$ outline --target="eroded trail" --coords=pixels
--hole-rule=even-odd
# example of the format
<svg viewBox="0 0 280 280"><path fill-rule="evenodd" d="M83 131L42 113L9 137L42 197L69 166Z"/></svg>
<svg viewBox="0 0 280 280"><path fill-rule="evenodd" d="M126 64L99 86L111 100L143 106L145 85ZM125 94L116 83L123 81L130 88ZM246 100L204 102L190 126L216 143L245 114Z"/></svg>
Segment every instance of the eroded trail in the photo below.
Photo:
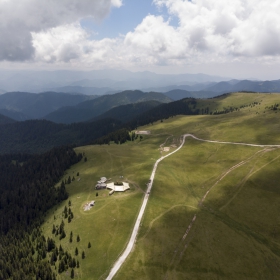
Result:
<svg viewBox="0 0 280 280"><path fill-rule="evenodd" d="M112 268L106 280L110 280L113 278L120 268L132 250L137 236L142 218L146 208L155 175L158 165L161 161L175 153L180 150L183 146L187 137L190 137L196 140L205 142L221 144L241 145L245 146L258 147L264 147L262 148L269 147L280 148L280 145L263 145L243 143L233 142L227 142L201 139L191 134L184 134L180 145L177 149L170 153L158 159L154 165L150 178L150 181L147 188L147 192L146 192L143 200L142 205L135 223L130 239L124 251L119 258L115 263ZM240 166L246 162L242 162L234 166L224 174L222 176L219 181L231 171ZM202 203L207 195L211 189L204 195L206 196L202 199Z"/></svg>

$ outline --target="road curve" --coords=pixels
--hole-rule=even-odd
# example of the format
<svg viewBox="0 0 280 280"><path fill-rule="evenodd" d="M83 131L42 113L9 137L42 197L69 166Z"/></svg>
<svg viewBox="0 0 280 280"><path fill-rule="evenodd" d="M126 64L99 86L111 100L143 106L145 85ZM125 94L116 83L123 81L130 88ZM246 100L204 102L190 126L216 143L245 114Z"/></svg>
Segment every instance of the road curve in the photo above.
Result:
<svg viewBox="0 0 280 280"><path fill-rule="evenodd" d="M118 259L113 266L106 280L110 280L113 278L132 250L133 247L136 240L136 238L140 225L149 197L157 167L160 162L167 157L175 153L181 149L185 142L185 138L187 137L191 137L199 141L207 142L212 143L226 144L241 145L256 147L280 147L280 145L264 145L252 144L233 142L226 142L210 140L206 140L198 138L195 136L191 134L184 134L183 137L181 145L175 150L172 152L158 159L154 165L150 178L150 182L147 189L146 193L144 197L143 202L136 221L129 241L125 250Z"/></svg>

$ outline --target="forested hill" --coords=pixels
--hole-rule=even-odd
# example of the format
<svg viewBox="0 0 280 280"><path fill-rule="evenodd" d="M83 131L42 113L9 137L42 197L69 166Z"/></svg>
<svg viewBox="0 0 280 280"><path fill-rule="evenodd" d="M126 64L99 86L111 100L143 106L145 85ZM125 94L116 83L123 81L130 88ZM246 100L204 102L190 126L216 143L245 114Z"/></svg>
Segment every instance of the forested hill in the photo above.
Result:
<svg viewBox="0 0 280 280"><path fill-rule="evenodd" d="M190 98L185 99L177 101L166 104L163 104L149 110L141 114L140 114L130 121L122 125L122 128L119 130L115 130L107 135L104 136L94 141L93 143L98 144L106 144L112 141L118 143L122 143L129 139L129 135L128 132L135 129L140 126L155 122L159 120L166 119L173 116L180 115L194 115L199 114L199 109L196 108L197 103L196 99Z"/></svg>
<svg viewBox="0 0 280 280"><path fill-rule="evenodd" d="M122 143L129 139L128 132L138 126L150 123L162 119L168 118L179 114L188 115L198 114L200 112L196 108L196 99L185 99L157 106L148 110L149 106L143 105L147 110L143 113L136 115L133 109L137 105L126 105L132 107L126 111L132 113L128 116L123 116L125 120L132 119L128 122L123 122L117 119L107 118L84 123L64 124L57 124L44 120L32 120L3 125L1 128L0 141L0 154L21 152L22 153L42 153L56 146L63 145L71 145L78 146L96 143L104 143L97 140L109 134L112 135L104 142L108 143L109 139L113 141ZM122 108L115 108L113 115L122 110ZM122 129L120 133L119 129Z"/></svg>
<svg viewBox="0 0 280 280"><path fill-rule="evenodd" d="M103 119L89 123L78 123L69 125L59 124L44 120L31 120L3 125L1 126L0 141L0 154L17 153L23 153L36 154L45 152L56 146L67 145L73 145L77 146L91 143L93 140L109 133L115 129L121 128L121 122L113 119Z"/></svg>
<svg viewBox="0 0 280 280"><path fill-rule="evenodd" d="M44 117L46 119L58 123L64 123L68 124L76 122L82 122L87 121L96 117L115 107L123 105L153 100L158 101L162 103L167 103L172 101L170 98L161 93L153 92L144 92L137 90L133 91L129 90L125 91L111 95L105 95L95 99L83 102L75 106L60 108L59 110L55 111Z"/></svg>
<svg viewBox="0 0 280 280"><path fill-rule="evenodd" d="M135 117L148 111L162 104L161 102L153 100L149 101L148 101L130 104L118 106L119 107L115 107L100 115L89 121L93 121L102 119L107 118L111 118L122 121L123 123L128 122L135 118Z"/></svg>
<svg viewBox="0 0 280 280"><path fill-rule="evenodd" d="M56 277L51 268L51 264L47 257L47 252L58 250L54 242L49 242L41 235L41 231L39 227L47 210L68 197L64 184L57 188L54 187L66 170L81 159L83 155L77 155L70 147L59 147L39 156L21 155L12 155L0 156L0 176L1 180L0 189L0 238L1 242L0 249L0 279L13 279L17 280L42 279L47 279L54 280Z"/></svg>

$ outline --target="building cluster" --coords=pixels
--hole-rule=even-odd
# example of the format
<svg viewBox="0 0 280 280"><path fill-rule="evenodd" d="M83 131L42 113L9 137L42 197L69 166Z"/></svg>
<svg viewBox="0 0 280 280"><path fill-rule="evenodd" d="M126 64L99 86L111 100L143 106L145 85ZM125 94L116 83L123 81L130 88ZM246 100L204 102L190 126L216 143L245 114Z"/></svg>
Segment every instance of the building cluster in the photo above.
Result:
<svg viewBox="0 0 280 280"><path fill-rule="evenodd" d="M105 177L101 177L99 181L97 181L97 183L95 187L96 190L106 189L110 189L111 190L109 194L111 195L112 194L115 192L123 192L129 189L130 189L129 184L125 182L120 182L122 183L121 185L119 184L116 185L114 182L106 183L110 180ZM123 178L123 176L120 177Z"/></svg>

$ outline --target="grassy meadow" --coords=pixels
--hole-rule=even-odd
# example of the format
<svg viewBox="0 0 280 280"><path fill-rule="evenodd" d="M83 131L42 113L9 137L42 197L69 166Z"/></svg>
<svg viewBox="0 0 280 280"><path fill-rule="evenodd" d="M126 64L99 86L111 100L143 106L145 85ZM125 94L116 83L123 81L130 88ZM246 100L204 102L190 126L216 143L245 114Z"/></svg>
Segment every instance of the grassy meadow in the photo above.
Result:
<svg viewBox="0 0 280 280"><path fill-rule="evenodd" d="M59 246L60 243L64 250L68 250L75 258L75 249L78 248L78 253L77 259L80 263L80 268L75 269L75 277L79 279L99 279L102 275L107 273L110 267L124 248L128 239L141 204L142 199L154 162L160 155L158 148L165 138L159 137L152 137L145 142L146 150L139 140L132 144L130 143L122 145L90 146L81 147L76 149L77 153L85 153L86 161L83 160L79 163L73 166L65 173L64 180L74 176L76 180L66 186L70 198L48 213L46 220L42 228L45 236L53 238ZM109 197L109 190L94 190L98 179L105 176L113 181L120 180L120 176L129 183L131 189L123 193L115 193ZM59 240L59 235L55 236L52 232L53 225L59 226L62 220L64 220L66 236L63 240ZM74 215L73 220L69 223L63 216L64 206L68 207L69 199L71 202L71 209ZM95 206L89 211L84 211L82 206L93 200L95 201ZM58 279L70 279L70 271L58 275ZM69 242L71 230L73 234L73 243ZM82 251L85 251L86 258L82 260L81 255ZM76 242L77 234L80 238L80 242ZM92 248L87 248L90 241Z"/></svg>
<svg viewBox="0 0 280 280"><path fill-rule="evenodd" d="M200 142L187 137L184 147L178 152L163 160L158 167L150 197L133 252L117 274L115 279L279 279L280 269L280 148L265 148ZM152 135L144 136L144 140L120 145L89 146L76 148L77 152L85 153L88 161L82 161L68 170L63 179L74 176L76 180L67 186L74 218L69 224L65 219L66 238L60 240L51 233L53 224L59 225L62 219L62 213L67 201L50 211L42 228L45 235L53 238L73 255L76 247L79 251L80 268L75 269L75 279L105 279L111 267L124 248L133 227L153 165L161 154L159 148L162 143L164 147L171 147L171 152L180 142L180 136L185 133L191 133L203 139L261 144L280 144L280 112L266 108L280 101L280 94L270 94L236 93L207 100L199 100L197 107L204 108L208 106L212 112L231 106L240 108L231 113L216 115L179 116L139 128L150 130ZM131 189L125 193L108 195L109 190L96 191L94 187L98 179L102 176L116 180L122 175L130 183ZM94 199L97 204L89 211L84 213L82 205ZM58 274L58 279L70 279L70 272ZM73 242L69 243L69 232L73 231ZM85 250L86 258L81 260L81 250ZM78 233L81 239L79 243L75 240ZM88 241L93 246L87 249ZM77 171L81 180L77 181Z"/></svg>

